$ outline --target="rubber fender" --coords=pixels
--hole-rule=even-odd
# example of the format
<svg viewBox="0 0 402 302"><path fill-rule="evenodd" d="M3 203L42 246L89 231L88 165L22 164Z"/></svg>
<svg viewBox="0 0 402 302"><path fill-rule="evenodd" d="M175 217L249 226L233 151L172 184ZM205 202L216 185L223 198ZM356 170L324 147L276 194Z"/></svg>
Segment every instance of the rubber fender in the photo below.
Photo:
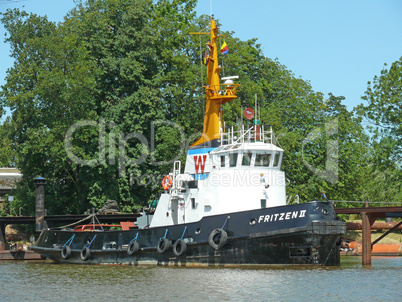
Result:
<svg viewBox="0 0 402 302"><path fill-rule="evenodd" d="M67 245L65 245L62 247L61 254L62 258L65 260L69 259L69 258L71 255L71 247Z"/></svg>
<svg viewBox="0 0 402 302"><path fill-rule="evenodd" d="M157 249L158 253L164 254L170 247L170 243L168 239L163 237L162 237L158 240Z"/></svg>
<svg viewBox="0 0 402 302"><path fill-rule="evenodd" d="M174 255L179 256L183 255L186 251L187 250L187 246L186 242L181 239L177 239L173 246L173 251Z"/></svg>
<svg viewBox="0 0 402 302"><path fill-rule="evenodd" d="M89 248L87 247L83 247L81 251L80 256L82 261L86 261L90 258L91 254L91 252Z"/></svg>
<svg viewBox="0 0 402 302"><path fill-rule="evenodd" d="M209 245L216 250L221 249L219 248L223 247L227 240L227 235L226 231L220 228L216 228L218 229L214 229L210 234L208 240Z"/></svg>
<svg viewBox="0 0 402 302"><path fill-rule="evenodd" d="M131 256L132 255L138 252L139 248L139 245L137 241L134 241L130 243L127 249L127 254Z"/></svg>

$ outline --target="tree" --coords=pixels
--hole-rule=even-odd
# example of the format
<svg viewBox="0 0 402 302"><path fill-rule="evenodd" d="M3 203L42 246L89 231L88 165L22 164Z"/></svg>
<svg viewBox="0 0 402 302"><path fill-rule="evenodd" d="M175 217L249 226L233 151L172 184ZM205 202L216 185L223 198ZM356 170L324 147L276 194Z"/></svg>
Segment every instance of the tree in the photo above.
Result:
<svg viewBox="0 0 402 302"><path fill-rule="evenodd" d="M394 203L394 205L398 204L402 204L402 176L401 171L391 167L387 169L380 169L372 164L364 168L363 173L363 177L365 181L360 184L362 194L361 195L362 200L366 200L375 202Z"/></svg>
<svg viewBox="0 0 402 302"><path fill-rule="evenodd" d="M8 133L7 124L2 124L4 125L0 125L0 167L10 167L15 166L15 156L16 156L13 144L13 141L9 138Z"/></svg>
<svg viewBox="0 0 402 302"><path fill-rule="evenodd" d="M303 160L310 170L305 175L310 175L306 181L301 183L299 178L299 186L303 187L302 191L310 191L310 194L324 190L328 198L335 200L361 200L361 184L365 183L364 174L364 169L370 162L370 149L368 137L365 133L361 123L361 118L348 111L345 105L341 105L345 97L336 97L330 93L328 98L324 103L322 108L325 119L323 124L304 138L303 155Z"/></svg>
<svg viewBox="0 0 402 302"><path fill-rule="evenodd" d="M395 164L401 167L402 153L402 116L401 112L402 104L402 57L393 63L388 70L385 64L380 76L375 76L372 82L368 82L368 87L362 99L368 103L366 106L362 104L358 108L359 113L367 119L369 131L373 134L373 141L375 148L375 155L376 163L385 168L391 165Z"/></svg>
<svg viewBox="0 0 402 302"><path fill-rule="evenodd" d="M14 149L17 155L15 162L23 174L23 179L20 183L21 192L34 189L32 180L39 175L48 178L49 188L62 188L60 196L49 208L50 212L64 209L71 210L77 210L77 206L83 203L82 193L84 189L78 175L78 170L67 159L63 141L68 128L77 120L88 119L95 116L93 108L93 92L95 87L94 66L88 58L88 53L76 35L72 34L63 27L58 27L46 18L14 9L3 14L2 21L9 34L5 41L11 44L11 55L15 60L14 66L8 71L6 84L2 88L0 97L2 105L10 107L13 116L4 123L8 130L8 137L13 143ZM93 133L83 131L76 139L86 141L92 137ZM74 203L66 202L69 198L77 199ZM31 205L32 200L24 200Z"/></svg>

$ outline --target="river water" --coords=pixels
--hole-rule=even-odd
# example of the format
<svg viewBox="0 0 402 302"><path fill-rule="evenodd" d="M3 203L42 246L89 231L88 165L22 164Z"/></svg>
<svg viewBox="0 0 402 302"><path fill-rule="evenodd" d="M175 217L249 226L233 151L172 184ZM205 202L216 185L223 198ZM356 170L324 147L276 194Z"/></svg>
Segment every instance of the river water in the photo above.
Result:
<svg viewBox="0 0 402 302"><path fill-rule="evenodd" d="M0 261L0 301L199 301L402 301L402 257L374 257L370 268L361 266L361 257L347 256L341 258L341 266L336 268L296 267L276 267L265 269L201 268L145 267L94 265L66 265L56 264L50 261Z"/></svg>

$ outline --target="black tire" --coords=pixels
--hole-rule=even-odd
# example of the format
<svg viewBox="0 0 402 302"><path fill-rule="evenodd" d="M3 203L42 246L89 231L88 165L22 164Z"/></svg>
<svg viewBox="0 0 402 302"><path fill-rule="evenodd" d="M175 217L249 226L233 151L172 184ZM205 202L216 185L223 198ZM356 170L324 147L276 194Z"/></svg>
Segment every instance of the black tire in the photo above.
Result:
<svg viewBox="0 0 402 302"><path fill-rule="evenodd" d="M71 250L70 246L66 245L65 244L62 248L61 253L62 258L65 260L69 259L71 255Z"/></svg>
<svg viewBox="0 0 402 302"><path fill-rule="evenodd" d="M131 256L132 255L138 252L139 248L139 246L138 242L134 241L130 243L127 249L127 254Z"/></svg>
<svg viewBox="0 0 402 302"><path fill-rule="evenodd" d="M83 247L81 251L80 256L82 261L86 261L90 258L91 254L91 252L89 248L87 247Z"/></svg>
<svg viewBox="0 0 402 302"><path fill-rule="evenodd" d="M158 240L157 249L158 253L162 254L166 252L170 247L170 243L168 239L163 237L162 237Z"/></svg>
<svg viewBox="0 0 402 302"><path fill-rule="evenodd" d="M216 250L218 250L222 247L223 247L227 240L227 234L225 230L218 228L216 229L214 229L210 234L208 240L209 245Z"/></svg>
<svg viewBox="0 0 402 302"><path fill-rule="evenodd" d="M174 244L173 247L173 251L174 255L179 256L183 255L186 252L187 248L187 244L182 239L178 239Z"/></svg>

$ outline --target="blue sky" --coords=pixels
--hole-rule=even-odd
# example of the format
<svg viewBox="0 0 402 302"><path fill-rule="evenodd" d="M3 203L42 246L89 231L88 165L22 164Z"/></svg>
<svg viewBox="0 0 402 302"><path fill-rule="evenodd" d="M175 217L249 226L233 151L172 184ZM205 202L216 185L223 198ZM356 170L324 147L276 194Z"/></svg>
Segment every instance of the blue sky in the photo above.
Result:
<svg viewBox="0 0 402 302"><path fill-rule="evenodd" d="M390 64L402 57L402 1L398 0L349 0L326 1L312 0L212 0L212 12L222 25L222 30L234 31L236 36L243 40L257 38L266 57L277 59L297 76L309 81L314 90L327 94L331 92L337 96L346 96L344 103L349 110L363 102L360 98L367 88L367 82L372 80L375 75L379 75L384 63ZM8 8L25 6L26 11L48 16L49 20L59 22L75 5L73 0L22 0L18 1L0 0L0 11L3 12ZM4 83L7 69L11 67L13 62L9 55L9 46L1 40L0 55L0 85ZM210 14L211 6L210 0L200 0L196 10L198 14ZM5 29L0 27L0 37L4 37Z"/></svg>

